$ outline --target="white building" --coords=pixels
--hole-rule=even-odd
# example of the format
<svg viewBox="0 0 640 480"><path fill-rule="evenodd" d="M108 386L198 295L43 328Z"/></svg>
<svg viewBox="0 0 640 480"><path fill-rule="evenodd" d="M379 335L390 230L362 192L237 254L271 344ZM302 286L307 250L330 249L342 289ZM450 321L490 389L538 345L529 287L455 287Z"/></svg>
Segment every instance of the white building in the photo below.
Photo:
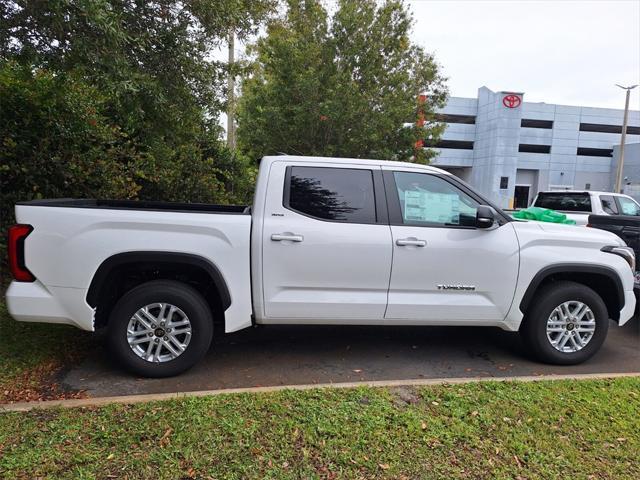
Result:
<svg viewBox="0 0 640 480"><path fill-rule="evenodd" d="M439 111L438 118L448 125L439 143L433 145L439 154L431 164L452 172L478 189L502 208L527 206L539 190L571 189L612 190L618 157L614 155L614 147L620 143L624 110L524 102L524 94L520 92L494 92L484 86L478 90L478 98L451 97L444 108ZM626 148L625 153L625 184L640 185L640 157L640 148ZM629 116L626 144L640 143L640 110L631 110Z"/></svg>

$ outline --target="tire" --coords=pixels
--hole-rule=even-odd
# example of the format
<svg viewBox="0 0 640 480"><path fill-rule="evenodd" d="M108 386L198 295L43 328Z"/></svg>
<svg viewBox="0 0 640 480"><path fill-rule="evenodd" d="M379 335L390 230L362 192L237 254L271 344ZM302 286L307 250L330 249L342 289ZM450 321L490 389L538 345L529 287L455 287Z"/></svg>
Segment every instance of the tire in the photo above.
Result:
<svg viewBox="0 0 640 480"><path fill-rule="evenodd" d="M121 365L129 371L140 376L158 378L174 376L186 371L202 359L209 349L213 335L213 324L211 312L205 299L194 289L188 285L177 281L167 280L155 280L140 285L127 292L116 304L110 315L107 330L107 340L110 351ZM129 339L138 343L130 346ZM151 347L151 339L155 345ZM146 307L145 313L140 313ZM147 354L150 348L152 354ZM152 318L157 320L154 324Z"/></svg>
<svg viewBox="0 0 640 480"><path fill-rule="evenodd" d="M568 281L558 281L545 286L535 297L525 315L520 331L524 342L534 357L545 363L560 365L572 365L582 363L594 355L601 347L606 337L609 324L609 317L607 309L601 297L593 290L585 285ZM585 311L580 324L574 323L575 317L556 311L563 303L573 314L581 308L579 302L587 307L591 313ZM585 345L574 351L569 351L578 347L578 340L582 340ZM547 332L548 321L553 322L549 327L553 332ZM557 348L551 341L557 341ZM591 337L588 333L592 330Z"/></svg>

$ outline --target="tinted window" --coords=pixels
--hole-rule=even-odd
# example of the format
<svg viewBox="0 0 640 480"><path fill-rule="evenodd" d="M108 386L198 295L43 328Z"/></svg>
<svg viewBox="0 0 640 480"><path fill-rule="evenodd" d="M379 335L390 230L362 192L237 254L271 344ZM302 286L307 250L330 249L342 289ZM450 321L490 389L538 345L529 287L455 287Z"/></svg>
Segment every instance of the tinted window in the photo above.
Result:
<svg viewBox="0 0 640 480"><path fill-rule="evenodd" d="M539 193L534 206L554 210L591 212L592 210L591 201L589 193L585 193L552 192Z"/></svg>
<svg viewBox="0 0 640 480"><path fill-rule="evenodd" d="M476 212L479 203L453 185L438 176L427 174L403 172L394 172L394 176L398 193L402 215L403 223L416 225L467 226L475 226Z"/></svg>
<svg viewBox="0 0 640 480"><path fill-rule="evenodd" d="M376 219L375 202L372 171L368 170L318 167L290 167L289 199L287 207L300 213L325 220L358 223L375 223Z"/></svg>
<svg viewBox="0 0 640 480"><path fill-rule="evenodd" d="M636 202L628 198L624 197L617 197L618 201L620 205L621 215L627 215L636 216L640 215L640 208Z"/></svg>
<svg viewBox="0 0 640 480"><path fill-rule="evenodd" d="M617 215L618 211L617 206L613 197L614 196L605 196L600 196L601 204L603 211L608 214L613 215Z"/></svg>

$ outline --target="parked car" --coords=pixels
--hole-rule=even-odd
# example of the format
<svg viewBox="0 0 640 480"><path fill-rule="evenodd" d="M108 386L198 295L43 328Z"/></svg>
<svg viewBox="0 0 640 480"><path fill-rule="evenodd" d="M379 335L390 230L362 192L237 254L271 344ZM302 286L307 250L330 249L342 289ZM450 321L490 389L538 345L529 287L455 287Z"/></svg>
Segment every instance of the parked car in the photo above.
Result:
<svg viewBox="0 0 640 480"><path fill-rule="evenodd" d="M252 207L104 200L37 200L16 205L17 224L9 232L10 265L15 278L6 293L9 312L16 320L70 324L86 330L105 329L112 354L132 372L153 378L178 374L196 363L208 350L213 336L258 325L280 324L489 326L520 332L531 351L540 361L572 365L590 358L603 344L611 318L621 326L633 315L635 256L618 236L604 231L560 225L514 221L467 185L443 170L414 164L371 160L285 156L263 157Z"/></svg>
<svg viewBox="0 0 640 480"><path fill-rule="evenodd" d="M617 235L625 242L627 246L633 249L637 259L640 254L640 216L625 216L619 215L615 216L607 215L590 215L588 218L588 226L608 231ZM636 269L635 276L635 283L636 293L640 288L640 272Z"/></svg>
<svg viewBox="0 0 640 480"><path fill-rule="evenodd" d="M567 218L575 221L577 225L587 225L589 215L621 215L636 216L640 215L640 205L631 197L627 195L608 192L594 191L540 191L534 200L532 206L555 210L566 214Z"/></svg>

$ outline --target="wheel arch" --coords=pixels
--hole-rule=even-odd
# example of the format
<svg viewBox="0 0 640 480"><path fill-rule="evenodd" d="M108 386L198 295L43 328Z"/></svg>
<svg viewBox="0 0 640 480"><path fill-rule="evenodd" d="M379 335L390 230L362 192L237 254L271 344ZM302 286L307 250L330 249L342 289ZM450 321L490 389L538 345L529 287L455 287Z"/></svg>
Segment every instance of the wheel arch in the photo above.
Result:
<svg viewBox="0 0 640 480"><path fill-rule="evenodd" d="M116 254L104 260L94 274L86 296L87 303L97 311L93 327L98 328L106 325L109 313L119 298L130 289L142 283L156 279L184 279L188 284L191 280L210 305L215 318L221 315L224 322L224 313L231 304L231 296L226 282L218 267L208 260L200 256L188 253L153 251L135 251Z"/></svg>
<svg viewBox="0 0 640 480"><path fill-rule="evenodd" d="M552 282L563 280L576 282L588 286L601 296L607 308L609 317L614 320L619 320L620 312L625 304L624 287L619 275L614 269L605 266L576 264L567 263L548 266L539 271L532 279L520 303L520 310L524 315L540 288Z"/></svg>

